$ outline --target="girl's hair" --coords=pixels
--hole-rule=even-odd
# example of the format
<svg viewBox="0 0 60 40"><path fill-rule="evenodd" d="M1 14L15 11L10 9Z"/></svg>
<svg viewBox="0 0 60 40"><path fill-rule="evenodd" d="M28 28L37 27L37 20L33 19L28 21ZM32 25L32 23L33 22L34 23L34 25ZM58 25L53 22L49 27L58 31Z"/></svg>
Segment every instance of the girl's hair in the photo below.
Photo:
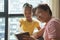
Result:
<svg viewBox="0 0 60 40"><path fill-rule="evenodd" d="M49 6L47 5L49 4L39 4L37 7L37 9L43 9L45 11L49 10L50 17L51 15L52 17L52 12Z"/></svg>
<svg viewBox="0 0 60 40"><path fill-rule="evenodd" d="M32 8L32 5L28 3L26 3L22 6L25 8L25 7L29 7Z"/></svg>

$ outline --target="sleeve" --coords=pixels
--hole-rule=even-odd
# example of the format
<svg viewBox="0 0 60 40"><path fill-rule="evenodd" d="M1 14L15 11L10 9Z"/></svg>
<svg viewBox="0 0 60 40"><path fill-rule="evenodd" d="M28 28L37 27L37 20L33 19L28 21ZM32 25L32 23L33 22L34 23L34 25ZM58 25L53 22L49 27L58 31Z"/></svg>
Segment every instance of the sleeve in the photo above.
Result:
<svg viewBox="0 0 60 40"><path fill-rule="evenodd" d="M19 25L23 25L24 21L23 19L20 19L19 23L21 24Z"/></svg>
<svg viewBox="0 0 60 40"><path fill-rule="evenodd" d="M50 38L56 38L56 28L55 28L57 25L55 21L54 21L50 23L47 28L48 38L52 39Z"/></svg>
<svg viewBox="0 0 60 40"><path fill-rule="evenodd" d="M35 27L40 27L39 22L35 22Z"/></svg>

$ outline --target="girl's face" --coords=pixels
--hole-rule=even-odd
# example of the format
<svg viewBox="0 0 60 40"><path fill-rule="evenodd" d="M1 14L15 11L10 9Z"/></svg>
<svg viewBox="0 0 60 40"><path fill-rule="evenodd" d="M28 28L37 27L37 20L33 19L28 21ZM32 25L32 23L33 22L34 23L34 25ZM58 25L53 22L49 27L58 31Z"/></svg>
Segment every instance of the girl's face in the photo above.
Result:
<svg viewBox="0 0 60 40"><path fill-rule="evenodd" d="M49 11L47 9L46 11L42 9L37 9L35 14L36 14L37 19L42 22L46 22L49 16Z"/></svg>
<svg viewBox="0 0 60 40"><path fill-rule="evenodd" d="M27 20L30 20L32 15L32 9L28 7L27 6L24 10L24 14Z"/></svg>

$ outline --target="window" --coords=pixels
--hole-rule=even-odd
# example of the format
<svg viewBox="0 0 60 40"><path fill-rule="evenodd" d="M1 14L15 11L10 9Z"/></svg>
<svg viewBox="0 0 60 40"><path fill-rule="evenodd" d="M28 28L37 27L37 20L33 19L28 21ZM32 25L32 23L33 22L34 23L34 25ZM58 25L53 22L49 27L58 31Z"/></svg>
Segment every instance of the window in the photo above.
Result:
<svg viewBox="0 0 60 40"><path fill-rule="evenodd" d="M11 18L11 16L8 21L9 21L9 26L8 24L9 28L10 31L9 32L10 37L9 35L9 40L17 40L15 36L15 34L16 34L22 31L19 25L19 21L20 17L15 17Z"/></svg>
<svg viewBox="0 0 60 40"><path fill-rule="evenodd" d="M23 13L23 4L26 3L26 2L31 4L35 6L40 3L42 2L40 0L36 1L38 0L9 0L9 14L19 14Z"/></svg>
<svg viewBox="0 0 60 40"><path fill-rule="evenodd" d="M5 15L4 11L5 13L4 9L5 5L4 7L5 3L4 5L4 0L0 0L0 40L5 40L5 18L4 15L5 17L4 13Z"/></svg>
<svg viewBox="0 0 60 40"><path fill-rule="evenodd" d="M0 0L0 12L4 12L4 0Z"/></svg>
<svg viewBox="0 0 60 40"><path fill-rule="evenodd" d="M28 3L33 5L33 7L35 7L39 4L44 2L44 3L49 1L47 0L10 0L8 1L9 5L9 13L7 14L23 14L23 5L24 3Z"/></svg>
<svg viewBox="0 0 60 40"><path fill-rule="evenodd" d="M5 38L5 18L0 18L0 40L4 40Z"/></svg>

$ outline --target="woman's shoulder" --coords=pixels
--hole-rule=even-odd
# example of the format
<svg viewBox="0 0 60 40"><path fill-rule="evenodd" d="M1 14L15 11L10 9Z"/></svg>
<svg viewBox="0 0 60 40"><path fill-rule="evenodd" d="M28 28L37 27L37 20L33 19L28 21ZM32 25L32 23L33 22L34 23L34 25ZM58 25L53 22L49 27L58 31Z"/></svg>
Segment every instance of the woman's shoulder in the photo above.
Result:
<svg viewBox="0 0 60 40"><path fill-rule="evenodd" d="M49 21L51 22L55 22L60 23L60 19L56 18L53 18Z"/></svg>
<svg viewBox="0 0 60 40"><path fill-rule="evenodd" d="M51 18L49 22L46 24L51 25L60 24L60 19L55 18Z"/></svg>

